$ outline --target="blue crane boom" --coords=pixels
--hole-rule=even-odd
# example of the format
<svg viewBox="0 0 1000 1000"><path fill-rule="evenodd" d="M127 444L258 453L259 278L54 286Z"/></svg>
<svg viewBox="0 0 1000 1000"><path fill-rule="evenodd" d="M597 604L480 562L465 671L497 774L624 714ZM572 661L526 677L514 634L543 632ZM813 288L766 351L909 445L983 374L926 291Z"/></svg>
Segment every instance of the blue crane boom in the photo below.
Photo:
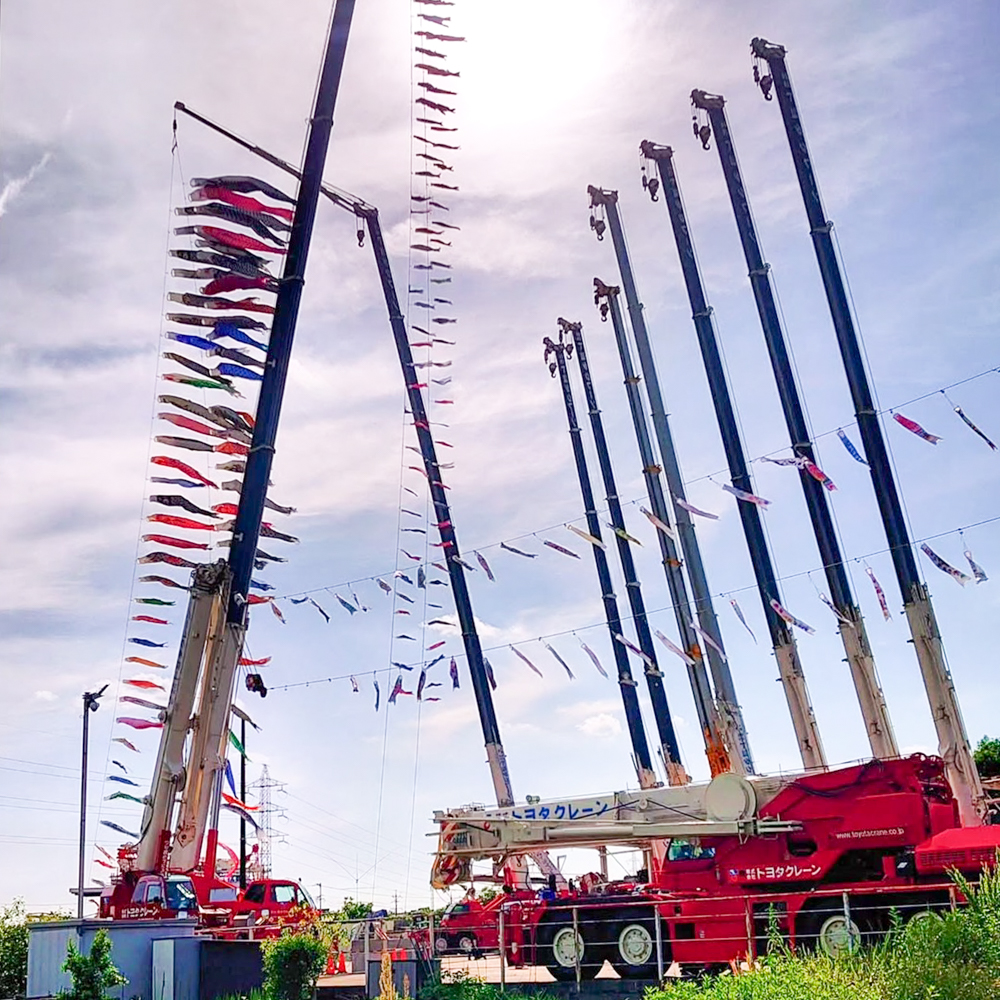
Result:
<svg viewBox="0 0 1000 1000"><path fill-rule="evenodd" d="M194 871L201 862L206 831L211 827L204 867L207 875L214 877L219 778L223 767L234 685L246 631L249 585L260 531L282 401L317 204L356 0L335 1L311 119L283 275L279 288L255 423L228 561L195 569L188 611L149 795L146 800L136 857L139 871Z"/></svg>
<svg viewBox="0 0 1000 1000"><path fill-rule="evenodd" d="M646 141L640 146L643 156L656 162L677 246L695 328L733 486L751 494L753 488L717 339L711 309L707 302L673 164L673 149ZM823 767L826 761L796 643L789 627L776 612L771 601L782 602L759 510L753 503L738 503L738 510L767 624L801 757L806 767ZM647 177L647 188L654 197L657 189L650 185Z"/></svg>
<svg viewBox="0 0 1000 1000"><path fill-rule="evenodd" d="M942 643L929 593L920 578L867 375L832 235L833 224L826 217L785 60L785 47L754 37L750 46L756 61L766 61L769 72L763 75L755 64L755 77L766 99L770 100L772 87L778 101L808 219L813 244L852 399L858 427L905 612L931 708L941 753L949 770L949 779L958 799L964 825L976 824L982 812L983 794L951 675L945 660Z"/></svg>
<svg viewBox="0 0 1000 1000"><path fill-rule="evenodd" d="M358 220L358 242L363 243L365 228L369 235L406 388L407 396L434 508L437 527L453 593L484 740L488 763L498 805L513 805L514 795L461 555L427 413L416 370L382 232L377 208L358 197L328 184L320 183L319 192L335 205L355 215ZM284 160L178 103L175 107L291 175L301 177L296 168ZM565 887L567 881L546 852L531 855L542 873L555 879L558 887ZM512 878L522 884L527 873L516 859L510 866Z"/></svg>
<svg viewBox="0 0 1000 1000"><path fill-rule="evenodd" d="M665 768L670 785L682 785L689 781L681 763L679 746L655 650L629 542L625 537L624 521L599 411L583 343L581 325L559 318L560 331L558 343L545 337L546 359L554 352L561 381L568 415L575 421L575 410L566 359L575 349L585 389L585 396L614 534L618 550L629 603L645 667L644 671L655 718ZM615 644L620 645L620 637L612 637Z"/></svg>
<svg viewBox="0 0 1000 1000"><path fill-rule="evenodd" d="M714 641L701 651L707 657L717 698L728 707L727 716L733 720L739 732L731 741L730 751L747 744L746 733L730 669L724 654L724 647L694 526L689 513L681 504L686 500L685 488L662 395L642 306L640 302L618 208L618 192L588 186L591 206L605 212L610 230L635 341L661 462L673 504L674 521L693 594L695 611L701 631ZM687 644L695 641L685 634L693 619L686 615L681 628L683 641ZM600 240L602 221L592 218L592 225ZM705 671L700 658L694 670Z"/></svg>
<svg viewBox="0 0 1000 1000"><path fill-rule="evenodd" d="M696 640L684 650L688 656L687 670L713 776L726 770L753 774L752 755L738 716L739 707L730 705L719 691L713 695L704 666L701 645ZM660 477L661 469L656 462L639 386L639 378L635 370L619 300L620 289L594 277L595 301L603 321L610 315L622 367L622 371L650 505L654 516L669 528L671 523ZM683 637L691 633L691 614L676 539L659 528L657 534L671 598Z"/></svg>
<svg viewBox="0 0 1000 1000"><path fill-rule="evenodd" d="M638 780L641 788L651 788L658 784L641 715L636 687L626 648L615 638L624 632L616 596L614 592L606 551L599 544L592 547L610 637L610 641L616 664L626 719L633 748ZM593 490L567 368L562 355L563 345L556 345L545 337L546 357L554 350L557 356L556 368L560 379L573 453L582 495L589 534L603 543ZM556 375L550 364L550 374Z"/></svg>
<svg viewBox="0 0 1000 1000"><path fill-rule="evenodd" d="M772 289L769 265L764 262L725 113L723 97L696 90L691 94L692 106L707 113L716 144L748 269L750 282L769 355L794 456L816 469L814 450L807 427ZM876 757L897 756L898 752L883 694L880 689L862 616L851 590L824 485L805 467L799 467L799 478L830 593L840 624L840 633L872 750ZM707 148L708 138L703 130L700 136L703 147Z"/></svg>
<svg viewBox="0 0 1000 1000"><path fill-rule="evenodd" d="M245 625L249 587L275 449L275 442L300 302L305 280L305 271L318 202L355 0L337 0L310 125L286 258L276 302L263 378L260 390L255 426L234 526L229 562L232 573L227 619L230 624Z"/></svg>

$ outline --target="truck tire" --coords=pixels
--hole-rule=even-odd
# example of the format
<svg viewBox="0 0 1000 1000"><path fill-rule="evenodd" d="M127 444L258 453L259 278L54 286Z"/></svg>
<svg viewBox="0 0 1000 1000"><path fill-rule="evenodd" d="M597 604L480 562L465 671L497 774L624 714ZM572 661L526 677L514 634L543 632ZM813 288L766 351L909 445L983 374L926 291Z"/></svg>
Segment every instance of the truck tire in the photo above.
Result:
<svg viewBox="0 0 1000 1000"><path fill-rule="evenodd" d="M796 939L803 947L832 958L857 950L865 939L860 925L852 912L849 922L841 907L824 906L802 913L796 923Z"/></svg>
<svg viewBox="0 0 1000 1000"><path fill-rule="evenodd" d="M537 936L536 961L540 960L557 981L574 981L577 975L577 960L579 964L581 980L592 980L603 966L604 958L602 950L595 944L588 944L579 931L574 929L571 920L561 921L552 920L544 923L539 927Z"/></svg>
<svg viewBox="0 0 1000 1000"><path fill-rule="evenodd" d="M642 918L624 920L612 927L613 947L612 965L623 979L657 979L656 939L653 921ZM662 941L664 967L670 966L672 960L668 941Z"/></svg>
<svg viewBox="0 0 1000 1000"><path fill-rule="evenodd" d="M478 950L478 943L475 935L471 932L462 932L454 937L454 949L464 956L471 958L476 957Z"/></svg>

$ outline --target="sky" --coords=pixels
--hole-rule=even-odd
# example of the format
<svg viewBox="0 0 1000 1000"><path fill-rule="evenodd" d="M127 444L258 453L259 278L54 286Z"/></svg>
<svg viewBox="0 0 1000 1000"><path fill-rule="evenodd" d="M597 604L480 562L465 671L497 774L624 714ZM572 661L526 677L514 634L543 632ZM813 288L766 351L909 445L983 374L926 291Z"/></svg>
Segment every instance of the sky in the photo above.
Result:
<svg viewBox="0 0 1000 1000"><path fill-rule="evenodd" d="M993 439L1000 439L995 157L1000 95L995 49L1000 16L992 3L737 2L456 0L450 29L468 40L452 49L455 192L449 192L454 331L448 398L432 418L447 423L449 496L462 551L482 553L497 579L468 574L481 640L497 676L496 709L516 796L564 797L636 786L618 689L593 668L580 641L614 666L590 551L564 525L585 526L560 393L541 359L558 317L582 321L651 622L676 640L676 627L651 528L639 511L645 492L612 335L592 305L592 278L619 283L612 247L590 232L587 184L616 189L690 502L720 516L696 527L758 769L794 771L799 761L733 499L721 490L725 464L666 213L641 190L637 150L642 139L671 144L749 458L788 455L788 442L718 160L691 137L690 90L722 93L759 233L771 271L820 463L839 487L830 500L901 748L933 753L934 733L867 473L839 444L838 427L860 444L776 102L764 103L752 82L748 43L755 34L783 44L829 218L833 220L912 537L963 569L967 546L992 579L961 587L921 557L971 739L997 734L995 626L1000 555L996 500L1000 459L951 412L957 404ZM181 116L172 153L172 104L177 99L286 159L299 161L329 15L327 0L291 4L36 0L4 4L0 24L0 445L3 461L0 758L0 902L23 896L31 910L67 907L75 877L82 692L111 685L91 723L89 840L114 853L120 839L101 819L137 830L140 806L107 801L120 760L144 795L156 756L156 736L115 725L124 678L145 677L123 662L142 590L136 580L153 434L171 432L155 419L169 274L174 214L194 176L251 172L290 190L282 174ZM298 510L274 525L302 539L267 575L287 622L255 609L247 642L270 693L237 697L261 729L248 735L248 779L273 779L273 866L334 906L345 896L410 907L429 903L434 809L494 798L464 659L459 690L452 691L445 661L430 670L440 702L386 701L400 662L419 662L421 643L460 655L455 628L424 623L454 613L446 586L404 618L373 581L413 569L401 549L435 558L400 507L426 508L390 332L370 248L358 248L351 215L320 205L277 442L271 497ZM358 0L324 176L379 208L401 299L412 277L408 207L414 149L411 35L419 8L403 0ZM754 462L755 492L773 501L764 516L785 605L817 631L797 638L829 760L864 759L868 746L832 617L817 595L826 588L794 471ZM709 773L682 664L665 653L661 664L687 770L700 781ZM888 419L893 407L942 438L932 447ZM158 637L175 656L183 603ZM882 582L891 614L883 620L866 568ZM540 679L509 649L512 643L544 673ZM225 816L221 839L234 845L236 822ZM331 618L290 599L310 594ZM577 552L577 560L542 545L548 539ZM533 560L499 549L500 541L537 555ZM540 639L570 663L571 681ZM334 595L370 608L350 615ZM756 638L734 616L735 598ZM140 754L110 741L125 734Z"/></svg>

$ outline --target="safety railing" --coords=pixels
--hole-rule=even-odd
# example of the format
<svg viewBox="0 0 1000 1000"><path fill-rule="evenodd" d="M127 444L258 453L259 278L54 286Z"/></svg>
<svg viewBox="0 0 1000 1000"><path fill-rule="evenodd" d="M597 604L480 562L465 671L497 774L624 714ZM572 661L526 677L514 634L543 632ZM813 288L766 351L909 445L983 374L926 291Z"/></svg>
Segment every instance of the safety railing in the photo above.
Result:
<svg viewBox="0 0 1000 1000"><path fill-rule="evenodd" d="M786 947L793 951L818 950L833 955L874 944L913 919L930 919L965 903L954 885L942 881L932 885L888 887L869 882L846 892L840 888L798 892L782 890L719 894L691 892L645 896L568 896L545 900L513 900L497 910L497 922L457 929L436 922L433 914L423 915L417 925L402 918L373 918L340 922L339 960L328 972L362 972L388 952L391 958L427 963L441 958L444 973L460 971L501 985L549 982L551 978L582 988L594 978L657 981L750 966L773 947Z"/></svg>
<svg viewBox="0 0 1000 1000"><path fill-rule="evenodd" d="M543 967L557 980L581 985L595 978L661 980L673 976L699 975L752 964L775 945L795 951L818 950L833 955L877 943L913 919L930 919L965 902L953 884L941 883L926 886L886 887L874 883L851 890L825 889L803 892L781 891L725 895L690 893L641 898L621 897L557 897L544 903L516 901L501 907L497 929L498 979L504 989L517 969L517 982L542 981L538 971Z"/></svg>

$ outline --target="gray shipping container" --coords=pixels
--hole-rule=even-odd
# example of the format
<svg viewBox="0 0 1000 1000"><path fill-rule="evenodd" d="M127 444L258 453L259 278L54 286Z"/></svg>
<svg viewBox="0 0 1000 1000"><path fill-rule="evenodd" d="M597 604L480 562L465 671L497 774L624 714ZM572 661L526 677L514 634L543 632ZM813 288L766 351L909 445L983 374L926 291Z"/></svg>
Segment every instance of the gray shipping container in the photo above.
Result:
<svg viewBox="0 0 1000 1000"><path fill-rule="evenodd" d="M162 988L157 994L152 987L152 941L160 939L189 939L194 937L195 921L190 919L109 922L98 920L71 920L29 925L29 945L27 995L28 999L49 997L70 986L69 976L60 970L66 959L68 943L72 940L83 953L89 953L96 932L103 928L109 932L112 942L112 960L129 982L109 992L110 996L125 1000L137 997L141 1000L162 1000Z"/></svg>

